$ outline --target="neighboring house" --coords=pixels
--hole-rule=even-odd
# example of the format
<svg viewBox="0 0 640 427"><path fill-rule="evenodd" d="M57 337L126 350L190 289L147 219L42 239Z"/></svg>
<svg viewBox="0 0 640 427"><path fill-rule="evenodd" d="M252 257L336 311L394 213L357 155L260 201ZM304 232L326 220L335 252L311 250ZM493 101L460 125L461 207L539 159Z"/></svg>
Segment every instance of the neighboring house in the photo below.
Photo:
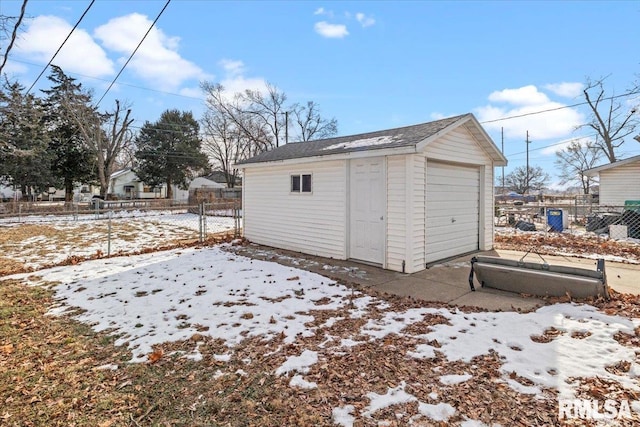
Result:
<svg viewBox="0 0 640 427"><path fill-rule="evenodd" d="M224 185L227 186L226 177L224 172L222 171L215 171L206 177L207 179ZM240 187L242 184L242 178L240 177L236 177L234 185L234 187Z"/></svg>
<svg viewBox="0 0 640 427"><path fill-rule="evenodd" d="M123 169L112 174L110 178L108 190L110 197L115 197L119 199L145 199L162 198L166 197L166 187L162 185L158 187L153 187L141 182L135 173L132 169Z"/></svg>
<svg viewBox="0 0 640 427"><path fill-rule="evenodd" d="M205 201L212 202L217 199L240 199L241 195L241 187L227 188L226 183L221 183L213 180L211 175L208 176L195 178L189 186L189 203L199 203Z"/></svg>
<svg viewBox="0 0 640 427"><path fill-rule="evenodd" d="M189 190L208 188L219 189L226 188L226 185L224 183L220 183L213 180L208 176L203 177L198 177L194 179L189 186Z"/></svg>
<svg viewBox="0 0 640 427"><path fill-rule="evenodd" d="M640 155L590 169L585 171L585 175L593 177L599 176L599 205L618 206L622 207L627 200L640 200Z"/></svg>
<svg viewBox="0 0 640 427"><path fill-rule="evenodd" d="M381 266L387 269L411 273L425 269L427 264L464 254L493 248L494 167L506 165L506 159L472 114L459 116L417 125L357 135L308 142L290 143L237 164L243 170L243 191L244 237L256 243L338 259L352 259Z"/></svg>

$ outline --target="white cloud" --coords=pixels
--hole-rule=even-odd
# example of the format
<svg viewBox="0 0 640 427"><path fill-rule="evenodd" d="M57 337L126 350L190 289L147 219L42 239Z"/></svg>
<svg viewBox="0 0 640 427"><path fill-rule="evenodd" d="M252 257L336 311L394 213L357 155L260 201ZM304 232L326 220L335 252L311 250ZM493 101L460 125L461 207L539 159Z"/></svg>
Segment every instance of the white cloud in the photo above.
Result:
<svg viewBox="0 0 640 427"><path fill-rule="evenodd" d="M204 94L202 90L198 87L186 87L181 89L180 88L179 94L183 96L198 99L204 99Z"/></svg>
<svg viewBox="0 0 640 427"><path fill-rule="evenodd" d="M556 94L556 95L568 98L574 98L582 94L582 91L584 87L583 83L575 82L564 82L560 83L546 84L544 88Z"/></svg>
<svg viewBox="0 0 640 427"><path fill-rule="evenodd" d="M359 12L357 13L356 14L356 18L357 20L362 26L364 28L374 25L376 21L373 17L368 17L363 13Z"/></svg>
<svg viewBox="0 0 640 427"><path fill-rule="evenodd" d="M59 66L66 72L72 72L97 77L109 76L115 73L113 62L107 57L106 53L85 30L77 28L71 35L52 63ZM16 43L15 51L45 64L48 62L72 29L71 25L59 17L42 15L37 17L30 22L26 30Z"/></svg>
<svg viewBox="0 0 640 427"><path fill-rule="evenodd" d="M230 98L236 93L243 92L247 90L257 90L266 94L267 84L266 80L261 77L245 77L246 68L242 60L224 59L218 62L218 64L224 71L224 77L217 82L222 85L224 89L224 95Z"/></svg>
<svg viewBox="0 0 640 427"><path fill-rule="evenodd" d="M346 25L340 24L332 24L325 21L320 21L315 24L314 28L317 33L324 37L329 38L342 38L349 35Z"/></svg>
<svg viewBox="0 0 640 427"><path fill-rule="evenodd" d="M568 107L564 104L550 100L547 95L540 92L534 85L494 92L488 96L491 104L475 109L479 122L490 122L482 124L486 129L492 131L499 131L503 127L505 136L511 139L518 139L525 140L528 130L531 141L564 138L568 138L577 126L581 125L585 120L584 116L577 110ZM514 116L523 116L504 120L497 120ZM497 103L502 105L493 105Z"/></svg>
<svg viewBox="0 0 640 427"><path fill-rule="evenodd" d="M3 73L6 73L12 80L12 76L19 74L23 74L27 72L28 71L28 67L23 64L18 63L9 59L5 65L3 69Z"/></svg>
<svg viewBox="0 0 640 427"><path fill-rule="evenodd" d="M231 77L224 79L220 82L221 84L228 93L234 93L243 92L248 89L255 90L265 93L267 85L265 80L259 77L251 78L247 78L243 76L231 76Z"/></svg>
<svg viewBox="0 0 640 427"><path fill-rule="evenodd" d="M239 60L221 59L219 63L228 75L240 75L245 73L245 67L243 62Z"/></svg>
<svg viewBox="0 0 640 427"><path fill-rule="evenodd" d="M165 90L175 90L185 81L192 79L201 79L206 78L205 73L195 64L181 57L177 51L179 44L179 38L167 36L155 26L149 33L127 67L143 78L149 80L154 84ZM122 54L121 62L125 61L134 50L152 23L145 15L135 13L112 19L105 24L95 29L94 34L103 44L107 48Z"/></svg>
<svg viewBox="0 0 640 427"><path fill-rule="evenodd" d="M314 15L324 15L326 13L324 8L323 7L319 7L314 13Z"/></svg>
<svg viewBox="0 0 640 427"><path fill-rule="evenodd" d="M503 102L518 105L537 105L549 102L549 98L543 93L539 92L537 88L531 84L520 88L512 89L506 89L494 92L489 95L489 101L496 102Z"/></svg>

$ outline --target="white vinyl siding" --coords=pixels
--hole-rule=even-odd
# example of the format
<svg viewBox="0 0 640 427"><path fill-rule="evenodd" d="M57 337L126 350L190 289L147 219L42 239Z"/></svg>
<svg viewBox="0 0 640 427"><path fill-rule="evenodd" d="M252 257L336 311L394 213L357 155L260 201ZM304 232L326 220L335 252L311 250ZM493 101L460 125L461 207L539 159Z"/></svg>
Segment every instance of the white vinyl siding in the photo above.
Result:
<svg viewBox="0 0 640 427"><path fill-rule="evenodd" d="M484 175L484 184L481 183L480 191L481 191L480 207L484 212L484 218L481 214L481 221L483 218L485 223L481 224L480 237L480 250L489 250L493 249L494 235L495 231L494 226L495 204L494 177L494 168L492 164L490 164L481 169L481 180Z"/></svg>
<svg viewBox="0 0 640 427"><path fill-rule="evenodd" d="M346 259L346 170L346 160L309 163L297 166L271 166L263 168L248 168L244 170L243 184L244 236L249 240L256 243L327 257ZM312 193L291 193L291 175L313 174Z"/></svg>
<svg viewBox="0 0 640 427"><path fill-rule="evenodd" d="M472 167L433 162L430 158L427 162L426 256L427 263L469 252L479 250L480 184L480 171L478 167Z"/></svg>
<svg viewBox="0 0 640 427"><path fill-rule="evenodd" d="M600 179L599 200L599 205L618 206L623 206L626 200L640 200L640 161L635 162L601 171L599 174Z"/></svg>
<svg viewBox="0 0 640 427"><path fill-rule="evenodd" d="M387 251L387 268L396 271L402 271L402 262L406 260L407 216L406 201L406 160L407 156L390 156L387 160Z"/></svg>
<svg viewBox="0 0 640 427"><path fill-rule="evenodd" d="M422 155L414 155L408 156L409 164L411 168L411 177L412 181L410 199L410 209L411 215L410 248L411 252L410 263L411 264L410 271L415 272L425 269L425 252L426 234L425 223L426 207L425 203L426 187L426 158Z"/></svg>
<svg viewBox="0 0 640 427"><path fill-rule="evenodd" d="M284 164L251 165L244 169L243 201L244 219L244 236L252 242L310 254L341 259L353 258L380 264L387 269L412 273L423 270L428 263L478 250L493 249L493 197L494 161L485 149L494 149L493 145L477 132L471 132L463 125L417 144L415 153L358 152L347 159L292 159ZM379 217L385 230L380 236L383 250L381 260L355 256L353 244L360 241L354 221L354 204L360 206L363 199L372 200L372 193L383 198L383 209ZM354 167L383 158L383 185L378 195L373 186L355 185ZM291 175L312 174L312 193L291 192Z"/></svg>
<svg viewBox="0 0 640 427"><path fill-rule="evenodd" d="M425 150L425 154L429 159L480 165L481 164L492 165L491 160L485 151L476 143L471 134L462 127L460 127L442 136L428 145Z"/></svg>

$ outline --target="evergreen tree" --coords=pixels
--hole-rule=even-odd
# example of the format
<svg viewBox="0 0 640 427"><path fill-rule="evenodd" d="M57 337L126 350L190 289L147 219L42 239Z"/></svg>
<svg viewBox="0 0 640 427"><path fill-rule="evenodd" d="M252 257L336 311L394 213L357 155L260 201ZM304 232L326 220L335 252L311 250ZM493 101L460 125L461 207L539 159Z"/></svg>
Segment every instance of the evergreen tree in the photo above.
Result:
<svg viewBox="0 0 640 427"><path fill-rule="evenodd" d="M74 116L73 112L78 108L93 110L91 95L83 90L82 85L67 75L58 66L52 66L52 71L48 78L54 84L49 90L42 90L47 96L44 102L46 110L46 122L50 140L49 151L53 157L51 166L53 174L60 179L65 191L65 201L72 201L74 185L80 183L91 183L95 181L96 160L88 142L86 141Z"/></svg>
<svg viewBox="0 0 640 427"><path fill-rule="evenodd" d="M39 99L30 94L25 95L25 88L18 83L4 80L0 95L0 181L21 190L22 195L26 197L33 196L48 189L54 182L51 172L51 157L47 150L48 144L48 134L45 127L43 106Z"/></svg>
<svg viewBox="0 0 640 427"><path fill-rule="evenodd" d="M201 140L199 134L199 124L194 118L191 112L181 112L177 110L168 110L164 112L156 123L145 122L136 139L137 150L135 155L137 164L134 170L141 181L152 186L158 186L163 183L167 186L166 196L169 200L173 197L172 186L177 185L181 188L186 188L190 179L194 177L198 172L208 169L208 160L201 150Z"/></svg>

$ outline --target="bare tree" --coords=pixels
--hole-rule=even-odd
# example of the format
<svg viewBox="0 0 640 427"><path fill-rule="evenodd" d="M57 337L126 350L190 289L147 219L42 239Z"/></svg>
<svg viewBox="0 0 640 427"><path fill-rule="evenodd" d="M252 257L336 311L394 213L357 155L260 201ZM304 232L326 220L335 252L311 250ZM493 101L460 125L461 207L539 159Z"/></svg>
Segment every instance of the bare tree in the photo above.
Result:
<svg viewBox="0 0 640 427"><path fill-rule="evenodd" d="M284 104L287 98L285 93L278 90L276 86L267 83L265 94L258 90L246 90L241 98L246 107L245 112L253 116L259 123L264 125L271 137L272 142L277 147L283 143L286 143L286 135L287 131L286 126L286 117L287 113Z"/></svg>
<svg viewBox="0 0 640 427"><path fill-rule="evenodd" d="M130 118L131 112L130 104L115 100L115 106L111 111L100 113L88 103L80 103L68 106L66 110L78 127L84 139L96 158L97 177L100 185L100 194L104 199L107 195L110 177L117 168L124 155L132 150L132 146L134 139L130 126L134 120ZM89 98L91 98L91 93L86 93Z"/></svg>
<svg viewBox="0 0 640 427"><path fill-rule="evenodd" d="M328 120L320 115L318 106L313 102L307 102L306 105L294 104L290 106L285 105L287 97L285 93L278 90L276 86L268 84L265 92L250 90L229 95L221 85L203 81L200 86L206 95L205 105L207 109L201 121L204 135L203 148L215 163L215 167L224 173L229 187L234 186L238 171L232 166L240 161L270 150L288 141L288 118L290 113L295 122L294 128L300 131L299 140L306 141L331 136L337 133L337 122L335 118Z"/></svg>
<svg viewBox="0 0 640 427"><path fill-rule="evenodd" d="M13 47L17 38L17 34L24 18L25 13L28 0L23 0L19 16L16 17L0 15L0 39L3 43L0 44L6 46L5 50L2 55L2 59L0 63L0 77L8 59L9 54ZM5 44L4 42L5 38L9 41Z"/></svg>
<svg viewBox="0 0 640 427"><path fill-rule="evenodd" d="M238 175L238 169L234 167L237 162L244 158L250 143L248 139L244 133L240 131L228 114L220 111L207 111L202 121L204 137L202 147L204 152L213 160L216 165L224 174L228 189L235 186Z"/></svg>
<svg viewBox="0 0 640 427"><path fill-rule="evenodd" d="M540 167L529 167L528 174L526 166L520 166L506 176L505 177L505 184L507 188L520 194L525 194L532 190L537 191L542 190L546 185L550 178L550 176Z"/></svg>
<svg viewBox="0 0 640 427"><path fill-rule="evenodd" d="M613 91L608 95L605 90L604 82L607 77L596 80L588 79L583 92L585 99L590 110L590 121L585 125L596 132L595 146L605 154L609 162L614 163L617 159L615 150L623 144L626 137L633 133L638 123L638 119L635 108L630 108L618 101Z"/></svg>
<svg viewBox="0 0 640 427"><path fill-rule="evenodd" d="M207 113L211 115L224 115L243 136L243 140L248 143L244 150L244 155L249 156L256 155L269 150L275 147L274 141L264 120L259 118L256 112L257 108L251 106L243 93L236 93L229 96L225 91L223 85L206 82L201 82L201 88L206 94L206 99L205 104L207 108Z"/></svg>
<svg viewBox="0 0 640 427"><path fill-rule="evenodd" d="M295 118L295 124L300 134L298 141L310 141L310 140L327 138L337 134L337 120L333 118L329 120L324 118L320 115L318 104L312 101L308 101L306 105L294 104L292 108L292 112Z"/></svg>
<svg viewBox="0 0 640 427"><path fill-rule="evenodd" d="M577 141L573 141L567 148L556 153L557 157L555 163L561 169L560 176L562 185L575 182L579 182L582 188L584 194L589 194L592 186L597 183L597 179L586 175L585 171L596 166L604 155L602 151L593 141L589 141L584 145Z"/></svg>

